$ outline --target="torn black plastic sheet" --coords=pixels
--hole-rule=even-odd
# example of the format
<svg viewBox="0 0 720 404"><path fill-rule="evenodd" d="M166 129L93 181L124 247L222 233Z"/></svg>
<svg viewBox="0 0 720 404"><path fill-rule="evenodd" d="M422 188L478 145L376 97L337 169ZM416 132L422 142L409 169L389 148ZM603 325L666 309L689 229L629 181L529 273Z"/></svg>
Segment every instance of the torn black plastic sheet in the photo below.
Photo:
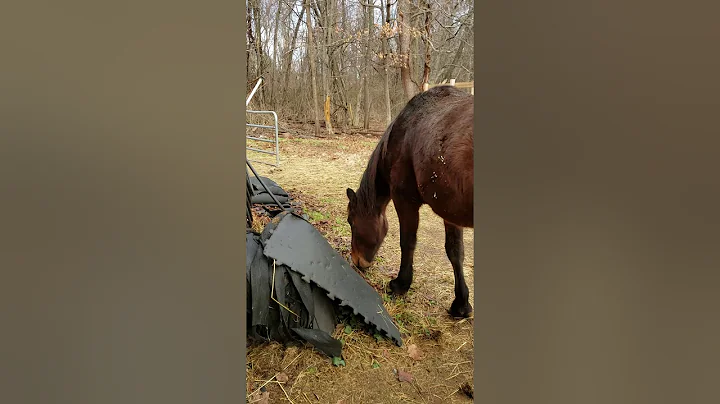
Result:
<svg viewBox="0 0 720 404"><path fill-rule="evenodd" d="M380 296L365 280L350 267L349 263L338 254L321 234L308 222L299 216L289 212L283 212L272 220L266 227L262 234L261 239L264 246L263 255L275 260L276 264L284 265L301 274L304 281L321 287L327 294L330 299L338 299L341 305L350 307L354 314L362 316L363 320L394 341L398 346L402 346L402 339L399 331L384 307Z"/></svg>
<svg viewBox="0 0 720 404"><path fill-rule="evenodd" d="M285 209L290 207L290 195L275 182L269 178L260 176L261 177L253 177L248 179L250 187L252 191L251 200L251 204L257 204L277 206L277 204L262 184L263 183L267 186L269 190L282 205Z"/></svg>
<svg viewBox="0 0 720 404"><path fill-rule="evenodd" d="M269 178L263 176L257 177L253 177L249 179L254 194L267 193L262 184L263 182L276 197L281 197L279 196L287 197L288 193L283 189L274 181Z"/></svg>
<svg viewBox="0 0 720 404"><path fill-rule="evenodd" d="M267 257L263 253L260 235L253 232L247 232L247 289L248 309L247 316L249 337L264 340L271 340L286 343L299 337L329 356L341 356L342 344L331 336L337 324L337 319L333 304L324 292L317 286L303 281L299 274Z"/></svg>

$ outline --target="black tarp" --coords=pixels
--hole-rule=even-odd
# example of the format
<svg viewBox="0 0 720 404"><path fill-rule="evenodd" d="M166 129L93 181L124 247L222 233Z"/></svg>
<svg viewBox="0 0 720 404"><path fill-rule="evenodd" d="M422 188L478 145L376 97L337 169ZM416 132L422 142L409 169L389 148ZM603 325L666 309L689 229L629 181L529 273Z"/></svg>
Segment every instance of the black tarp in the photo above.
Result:
<svg viewBox="0 0 720 404"><path fill-rule="evenodd" d="M400 333L385 309L380 295L373 289L327 241L311 224L301 217L290 212L283 212L277 216L267 225L262 234L263 254L274 261L276 265L284 265L299 273L304 281L320 287L325 291L330 299L337 300L340 305L350 307L354 314L362 316L363 320L394 341L398 345L403 345Z"/></svg>
<svg viewBox="0 0 720 404"><path fill-rule="evenodd" d="M277 205L265 188L260 182L257 177L253 176L247 180L252 192L251 199L251 203L254 204L271 205L275 206ZM260 179L265 184L280 203L285 207L289 207L290 197L287 192L283 189L274 181L266 177L260 177Z"/></svg>
<svg viewBox="0 0 720 404"><path fill-rule="evenodd" d="M247 277L247 321L249 337L286 343L298 339L307 341L321 351L332 357L341 357L341 342L331 337L338 322L338 315L345 307L379 332L393 340L398 345L402 345L400 333L385 309L378 294L328 243L324 238L306 219L288 211L281 210L273 218L261 234L248 230L246 239L247 255L246 259ZM275 197L285 206L290 197L277 183L265 177L259 177L272 194L268 193L256 176L252 178L247 178L248 208L248 226L252 225L251 203L276 205L271 197Z"/></svg>
<svg viewBox="0 0 720 404"><path fill-rule="evenodd" d="M251 337L264 340L272 340L285 343L298 338L309 342L319 350L332 357L341 356L341 343L331 336L337 324L336 315L332 301L315 285L303 281L300 275L284 265L279 265L271 259L264 255L260 235L250 231L247 235L247 267L248 332Z"/></svg>
<svg viewBox="0 0 720 404"><path fill-rule="evenodd" d="M249 174L246 170L246 220L247 228L251 228L253 224L252 207L252 198L254 194L253 186L250 180Z"/></svg>
<svg viewBox="0 0 720 404"><path fill-rule="evenodd" d="M361 316L363 321L398 345L402 345L400 333L385 309L378 293L336 252L310 223L293 213L284 212L273 218L261 234L247 232L247 244L248 326L250 336L267 340L289 342L297 337L312 344L319 350L331 356L340 356L341 344L331 336L337 324L337 317L342 305L350 308L353 314Z"/></svg>

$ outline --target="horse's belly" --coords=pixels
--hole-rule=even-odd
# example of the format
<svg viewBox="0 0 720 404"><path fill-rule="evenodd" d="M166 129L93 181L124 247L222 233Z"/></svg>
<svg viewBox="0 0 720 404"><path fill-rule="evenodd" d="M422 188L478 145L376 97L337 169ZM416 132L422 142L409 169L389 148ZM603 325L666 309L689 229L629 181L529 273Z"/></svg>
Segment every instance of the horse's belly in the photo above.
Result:
<svg viewBox="0 0 720 404"><path fill-rule="evenodd" d="M425 188L424 192L422 192L423 202L428 205L439 216L445 220L458 226L472 228L473 226L473 204L472 187L466 188L466 192L460 192L450 189L431 185Z"/></svg>
<svg viewBox="0 0 720 404"><path fill-rule="evenodd" d="M430 202L428 204L435 213L446 221L461 227L473 228L473 207L472 203L468 204L443 204Z"/></svg>

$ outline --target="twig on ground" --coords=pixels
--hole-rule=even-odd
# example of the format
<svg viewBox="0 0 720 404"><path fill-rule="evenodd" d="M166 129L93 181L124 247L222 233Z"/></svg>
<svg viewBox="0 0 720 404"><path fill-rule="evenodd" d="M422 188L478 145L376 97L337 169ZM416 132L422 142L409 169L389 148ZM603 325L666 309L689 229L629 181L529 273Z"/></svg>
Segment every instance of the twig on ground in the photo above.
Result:
<svg viewBox="0 0 720 404"><path fill-rule="evenodd" d="M279 372L277 372L274 376L267 380L260 386L254 391L247 396L248 398L258 392L263 387L269 383L285 370L301 356L304 352L302 352L299 354Z"/></svg>
<svg viewBox="0 0 720 404"><path fill-rule="evenodd" d="M458 372L458 373L451 376L445 379L446 381L456 377L460 375L465 373L469 373L471 371L460 371L462 372Z"/></svg>
<svg viewBox="0 0 720 404"><path fill-rule="evenodd" d="M288 394L281 383L277 382L284 393L286 397L291 404L295 404L294 403L290 398Z"/></svg>
<svg viewBox="0 0 720 404"><path fill-rule="evenodd" d="M446 397L447 398L451 397L453 395L461 389L457 389L455 390Z"/></svg>

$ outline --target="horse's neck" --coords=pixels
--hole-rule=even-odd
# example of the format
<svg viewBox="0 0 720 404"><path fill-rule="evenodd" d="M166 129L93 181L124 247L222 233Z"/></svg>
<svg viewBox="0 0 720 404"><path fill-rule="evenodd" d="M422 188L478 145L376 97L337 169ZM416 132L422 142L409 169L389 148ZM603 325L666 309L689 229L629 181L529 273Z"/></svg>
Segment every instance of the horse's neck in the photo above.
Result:
<svg viewBox="0 0 720 404"><path fill-rule="evenodd" d="M374 154L371 161L372 166L368 166L368 170L372 170L372 174L368 173L363 176L361 188L365 190L363 197L363 203L374 211L378 211L380 214L384 212L390 200L389 184L386 180L386 174L384 171L384 163L382 157L381 149L382 145L379 145Z"/></svg>
<svg viewBox="0 0 720 404"><path fill-rule="evenodd" d="M380 213L384 212L390 200L389 192L385 192L383 188L378 188L377 183L366 184L366 192L360 195L361 202L360 203L365 206L365 210ZM384 182L383 178L377 178L377 181Z"/></svg>
<svg viewBox="0 0 720 404"><path fill-rule="evenodd" d="M390 191L390 185L387 179L389 173L386 172L388 165L385 159L386 157L387 138L379 148L376 164L375 177L375 181L374 185L375 189L375 204L380 209L381 213L384 212L391 198Z"/></svg>

